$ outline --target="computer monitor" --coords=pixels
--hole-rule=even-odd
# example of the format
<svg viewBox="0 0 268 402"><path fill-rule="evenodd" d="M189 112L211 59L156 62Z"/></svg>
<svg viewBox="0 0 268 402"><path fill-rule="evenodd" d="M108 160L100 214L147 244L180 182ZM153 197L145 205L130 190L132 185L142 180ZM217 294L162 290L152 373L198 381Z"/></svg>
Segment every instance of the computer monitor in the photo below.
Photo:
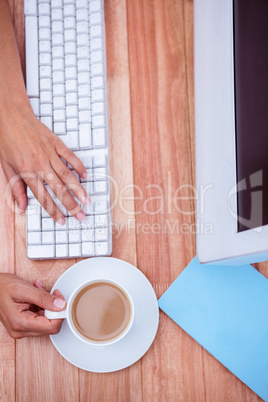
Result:
<svg viewBox="0 0 268 402"><path fill-rule="evenodd" d="M201 228L197 234L197 255L201 263L227 263L239 264L263 261L268 259L268 48L267 44L268 32L268 2L264 0L202 0L194 2L195 113L196 147L196 186L198 195L196 210L197 227Z"/></svg>

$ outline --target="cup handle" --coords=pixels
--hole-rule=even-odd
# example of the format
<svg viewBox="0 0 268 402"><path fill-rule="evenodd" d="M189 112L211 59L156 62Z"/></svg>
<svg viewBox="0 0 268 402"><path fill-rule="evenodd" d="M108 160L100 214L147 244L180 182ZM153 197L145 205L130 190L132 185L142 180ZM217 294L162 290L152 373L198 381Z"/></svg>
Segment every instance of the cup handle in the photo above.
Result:
<svg viewBox="0 0 268 402"><path fill-rule="evenodd" d="M67 314L66 309L58 312L53 311L45 310L44 315L49 319L63 319L67 317Z"/></svg>

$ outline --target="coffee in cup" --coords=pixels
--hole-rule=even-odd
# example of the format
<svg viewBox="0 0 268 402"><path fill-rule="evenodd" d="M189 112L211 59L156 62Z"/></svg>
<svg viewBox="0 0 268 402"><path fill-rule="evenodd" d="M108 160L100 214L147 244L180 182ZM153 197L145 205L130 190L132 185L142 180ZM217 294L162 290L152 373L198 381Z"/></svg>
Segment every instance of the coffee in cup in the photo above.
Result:
<svg viewBox="0 0 268 402"><path fill-rule="evenodd" d="M78 292L73 301L71 311L72 321L77 331L84 337L97 342L109 341L121 334L129 323L131 312L131 307L127 295L119 287L112 283L106 282L94 282L84 287Z"/></svg>

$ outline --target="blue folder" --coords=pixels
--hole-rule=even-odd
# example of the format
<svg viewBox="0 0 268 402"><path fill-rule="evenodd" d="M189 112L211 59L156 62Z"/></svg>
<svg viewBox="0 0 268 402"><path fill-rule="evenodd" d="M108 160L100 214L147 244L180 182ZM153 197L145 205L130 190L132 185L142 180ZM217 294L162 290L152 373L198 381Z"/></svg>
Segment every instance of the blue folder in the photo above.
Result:
<svg viewBox="0 0 268 402"><path fill-rule="evenodd" d="M234 374L264 400L268 402L268 280L250 265L236 266L224 266L200 264L196 257L192 261L159 300L159 307L192 337Z"/></svg>

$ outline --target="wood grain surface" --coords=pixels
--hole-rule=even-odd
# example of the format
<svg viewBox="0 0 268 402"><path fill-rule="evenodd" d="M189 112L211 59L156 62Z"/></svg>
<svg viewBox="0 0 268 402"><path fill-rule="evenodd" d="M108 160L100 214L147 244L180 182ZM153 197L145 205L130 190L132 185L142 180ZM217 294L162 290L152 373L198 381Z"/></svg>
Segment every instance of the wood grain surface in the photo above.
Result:
<svg viewBox="0 0 268 402"><path fill-rule="evenodd" d="M113 256L127 261L137 266L147 277L153 285L159 298L195 255L194 208L193 190L194 180L194 96L193 73L193 0L105 0L107 49L109 112L113 206ZM86 372L73 366L63 359L54 348L48 337L12 340L0 324L0 401L42 402L113 401L153 402L158 401L209 401L213 402L240 401L256 401L261 400L161 311L159 329L152 346L142 359L129 368L111 374L98 374ZM25 217L14 215L6 203L6 192L0 190L0 234L1 272L15 273L31 283L38 277L49 290L58 277L78 260L33 261L27 260L25 245ZM23 70L24 60L23 0L9 0ZM257 264L261 272L268 277L268 263ZM5 178L0 170L0 188L6 190Z"/></svg>

